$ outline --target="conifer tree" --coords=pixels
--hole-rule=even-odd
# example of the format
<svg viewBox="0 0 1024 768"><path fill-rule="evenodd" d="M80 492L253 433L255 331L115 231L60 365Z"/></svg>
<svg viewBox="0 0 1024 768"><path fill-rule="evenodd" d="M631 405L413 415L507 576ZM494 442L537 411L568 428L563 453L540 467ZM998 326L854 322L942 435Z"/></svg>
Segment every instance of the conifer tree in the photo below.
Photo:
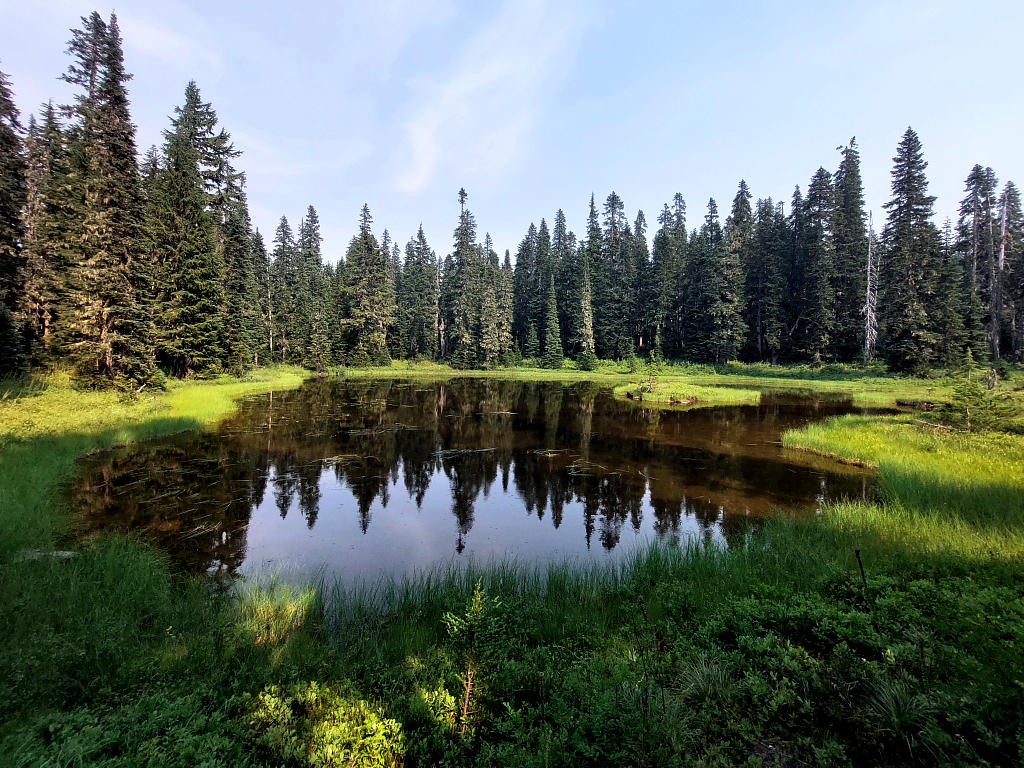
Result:
<svg viewBox="0 0 1024 768"><path fill-rule="evenodd" d="M578 345L580 350L578 360L582 370L593 370L597 361L595 350L592 301L592 283L590 275L590 269L588 261L584 261L582 265L583 272L580 296L580 323Z"/></svg>
<svg viewBox="0 0 1024 768"><path fill-rule="evenodd" d="M682 354L683 335L682 322L685 299L684 293L686 285L684 271L687 255L688 234L686 224L686 205L681 193L675 193L672 203L659 219L662 226L663 240L654 261L656 287L656 316L660 317L658 329L662 339L662 351L664 355L677 357Z"/></svg>
<svg viewBox="0 0 1024 768"><path fill-rule="evenodd" d="M600 239L601 250L591 277L594 282L594 312L595 334L599 357L627 358L633 356L634 348L627 323L628 311L632 305L633 275L629 262L632 243L623 203L620 197L613 191L606 200L604 208L604 224Z"/></svg>
<svg viewBox="0 0 1024 768"><path fill-rule="evenodd" d="M724 232L717 230L717 220L711 223L709 236L717 264L714 265L715 279L710 305L711 319L711 335L709 341L709 350L714 361L722 364L736 358L742 346L747 330L742 317L742 303L744 291L743 263L745 259L745 252L751 245L753 221L750 203L751 196L745 182L741 181Z"/></svg>
<svg viewBox="0 0 1024 768"><path fill-rule="evenodd" d="M1008 316L1006 322L1010 330L1010 345L1017 360L1024 359L1024 219L1019 192L1014 182L1007 182L999 199L1000 222L999 227L999 261L1005 284L1005 298L1008 303Z"/></svg>
<svg viewBox="0 0 1024 768"><path fill-rule="evenodd" d="M625 278L629 286L626 304L623 308L625 322L631 345L646 357L652 349L657 335L654 327L655 317L652 310L655 296L655 287L653 281L653 271L646 237L647 227L646 219L641 209L635 218L629 250L629 256L626 267L627 271Z"/></svg>
<svg viewBox="0 0 1024 768"><path fill-rule="evenodd" d="M552 250L556 293L560 298L558 305L559 327L565 350L571 356L574 352L580 322L579 313L579 295L581 287L580 256L576 246L575 235L568 230L567 220L563 210L559 209L555 215L552 239Z"/></svg>
<svg viewBox="0 0 1024 768"><path fill-rule="evenodd" d="M865 267L868 247L868 238L859 151L854 137L848 145L840 149L843 158L833 179L834 199L834 211L831 224L834 268L832 291L834 298L834 314L833 349L838 359L851 362L860 355L863 345L864 325L862 312L866 287Z"/></svg>
<svg viewBox="0 0 1024 768"><path fill-rule="evenodd" d="M1000 358L1000 344L1002 333L1002 276L996 246L996 198L997 180L992 170L975 164L965 182L966 197L961 202L957 227L958 245L965 275L965 325L975 358L982 359L988 356L994 359ZM978 349L975 342L981 335L983 326L987 349Z"/></svg>
<svg viewBox="0 0 1024 768"><path fill-rule="evenodd" d="M323 348L327 341L326 305L317 308L317 292L325 288L322 255L322 239L318 214L313 206L309 205L297 231L296 244L297 251L296 280L293 297L295 310L291 331L292 338L297 341L296 359L303 362L310 360L310 347L312 343L314 314L319 314L320 332L325 338L320 339L320 365L326 365Z"/></svg>
<svg viewBox="0 0 1024 768"><path fill-rule="evenodd" d="M254 345L254 364L259 365L274 360L273 341L274 337L273 322L273 307L272 303L273 293L272 266L262 235L257 228L252 234L250 241L250 252L256 291L259 303L259 324L258 343Z"/></svg>
<svg viewBox="0 0 1024 768"><path fill-rule="evenodd" d="M387 301L389 289L387 284L388 260L371 231L372 218L368 206L364 204L360 216L359 233L351 241L346 257L347 292L349 296L350 317L347 322L352 339L349 364L361 367L371 365L390 365L391 359L387 345L387 329L392 324L391 307Z"/></svg>
<svg viewBox="0 0 1024 768"><path fill-rule="evenodd" d="M489 233L485 235L483 270L478 317L478 358L482 368L490 368L498 363L501 350L498 304L498 294L501 277L497 254L494 252L491 238Z"/></svg>
<svg viewBox="0 0 1024 768"><path fill-rule="evenodd" d="M938 234L932 221L934 197L927 194L926 164L918 135L909 127L897 147L892 174L892 199L885 205L888 217L882 236L885 251L880 270L882 300L880 304L881 341L886 359L893 368L901 370L914 369L934 362L936 355L936 335L929 320L928 305L936 287L929 279L930 264L934 263L938 249Z"/></svg>
<svg viewBox="0 0 1024 768"><path fill-rule="evenodd" d="M929 318L936 335L936 362L948 368L955 368L962 358L965 343L963 297L959 289L963 284L963 276L950 221L946 219L943 229L936 276L939 290L944 286L948 287L945 296L935 295L930 302L931 308Z"/></svg>
<svg viewBox="0 0 1024 768"><path fill-rule="evenodd" d="M546 333L547 317L547 286L554 272L554 263L550 231L545 219L541 218L540 224L537 230L535 255L536 267L529 284L528 290L529 320L537 327L539 337L543 339Z"/></svg>
<svg viewBox="0 0 1024 768"><path fill-rule="evenodd" d="M514 286L514 272L511 264L509 251L506 249L500 275L498 279L498 290L496 298L497 312L498 357L500 365L511 365L514 347L513 332Z"/></svg>
<svg viewBox="0 0 1024 768"><path fill-rule="evenodd" d="M68 79L82 88L77 107L85 176L81 241L81 260L75 265L72 355L80 376L103 377L121 386L138 388L154 378L152 323L145 300L151 278L149 265L136 256L135 242L140 233L141 199L133 127L129 113L126 83L131 78L124 68L121 40L116 16L112 14L107 25L95 14L84 20L86 28L75 32L68 49L76 58L68 72Z"/></svg>
<svg viewBox="0 0 1024 768"><path fill-rule="evenodd" d="M553 274L549 278L549 286L547 294L547 309L546 313L544 349L542 366L546 368L561 368L564 358L559 329L557 302Z"/></svg>
<svg viewBox="0 0 1024 768"><path fill-rule="evenodd" d="M783 266L786 232L785 218L781 211L781 206L776 206L771 198L757 200L753 232L753 247L747 252L747 261L744 266L745 284L744 318L748 328L747 356L751 358L776 363L780 354L785 324L784 306L785 300L785 278Z"/></svg>
<svg viewBox="0 0 1024 768"><path fill-rule="evenodd" d="M26 161L18 110L15 106L7 75L0 71L0 376L19 369L24 355L22 320L25 280L25 258L22 251L23 225L21 214L26 201Z"/></svg>
<svg viewBox="0 0 1024 768"><path fill-rule="evenodd" d="M24 211L25 311L33 358L36 363L45 363L55 358L68 335L60 330L68 328L71 317L70 270L75 261L77 222L81 212L71 174L66 138L60 126L53 106L50 102L43 110L42 122L30 135L28 143L27 199Z"/></svg>
<svg viewBox="0 0 1024 768"><path fill-rule="evenodd" d="M527 333L526 341L523 348L523 356L528 359L535 361L540 353L540 346L536 326L530 322Z"/></svg>
<svg viewBox="0 0 1024 768"><path fill-rule="evenodd" d="M264 329L263 312L264 298L261 294L258 264L253 252L254 240L245 206L237 205L230 210L228 218L223 227L223 250L226 261L225 294L227 310L225 314L224 333L224 367L236 373L245 371L258 364Z"/></svg>
<svg viewBox="0 0 1024 768"><path fill-rule="evenodd" d="M464 189L460 189L458 197L460 206L459 222L454 233L454 245L452 255L452 290L449 322L450 338L449 360L455 368L469 368L478 360L478 341L473 330L479 327L479 313L482 272L482 258L476 240L476 225L474 217L466 207L465 202L468 196Z"/></svg>
<svg viewBox="0 0 1024 768"><path fill-rule="evenodd" d="M298 249L289 223L286 217L282 215L275 233L272 258L271 279L272 328L277 357L283 364L295 360L295 348L299 346L294 337L298 307L295 297L299 290L302 271L299 266Z"/></svg>
<svg viewBox="0 0 1024 768"><path fill-rule="evenodd" d="M513 277L514 283L513 334L517 343L525 355L525 344L529 326L534 319L533 312L533 292L537 275L537 262L536 258L538 234L536 226L531 222L526 235L520 244L517 252Z"/></svg>
<svg viewBox="0 0 1024 768"><path fill-rule="evenodd" d="M437 259L427 242L421 224L415 237L407 244L401 284L403 298L399 303L406 315L407 339L403 354L410 358L424 357L432 359L438 357L438 296Z"/></svg>
<svg viewBox="0 0 1024 768"><path fill-rule="evenodd" d="M804 203L804 242L805 246L802 277L801 314L804 320L801 346L806 356L820 362L829 352L833 342L835 303L833 288L835 280L833 234L831 229L834 202L831 175L823 168L819 168L811 180Z"/></svg>
<svg viewBox="0 0 1024 768"><path fill-rule="evenodd" d="M207 208L207 198L200 170L201 159L196 136L198 91L186 91L186 103L178 109L170 130L165 132L164 166L157 177L155 206L149 206L157 218L152 224L159 269L156 313L157 359L179 376L210 374L219 369L223 353L221 343L225 329L223 310L225 303L224 280L225 270L221 252L216 248L214 222Z"/></svg>

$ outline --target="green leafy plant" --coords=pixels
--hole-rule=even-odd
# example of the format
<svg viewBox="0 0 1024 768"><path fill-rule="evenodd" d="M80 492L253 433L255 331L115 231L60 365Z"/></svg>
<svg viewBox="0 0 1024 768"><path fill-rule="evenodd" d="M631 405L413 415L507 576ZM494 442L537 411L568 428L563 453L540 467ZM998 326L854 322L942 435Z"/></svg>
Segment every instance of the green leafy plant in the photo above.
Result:
<svg viewBox="0 0 1024 768"><path fill-rule="evenodd" d="M372 768L388 768L402 765L405 752L404 738L399 724L362 699L343 694L313 681L284 687L268 686L256 698L251 717L255 731L254 742L271 757L289 766Z"/></svg>

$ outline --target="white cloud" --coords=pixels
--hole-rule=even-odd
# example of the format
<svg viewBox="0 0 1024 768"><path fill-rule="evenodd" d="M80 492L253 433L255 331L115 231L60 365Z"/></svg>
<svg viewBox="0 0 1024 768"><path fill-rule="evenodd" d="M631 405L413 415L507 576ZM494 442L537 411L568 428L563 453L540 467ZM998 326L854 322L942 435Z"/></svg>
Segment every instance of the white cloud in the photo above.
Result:
<svg viewBox="0 0 1024 768"><path fill-rule="evenodd" d="M407 143L407 165L394 181L397 190L415 194L426 187L442 165L466 173L492 173L514 160L532 129L537 125L545 102L570 59L587 13L573 2L547 2L543 0L508 0L490 22L474 34L458 55L455 67L443 81L426 84L426 96L403 126Z"/></svg>
<svg viewBox="0 0 1024 768"><path fill-rule="evenodd" d="M188 36L177 33L164 21L143 17L130 13L118 13L118 21L126 47L134 52L160 60L174 67L218 78L224 73L224 61L219 51L197 37L195 33L196 27L188 24L193 33Z"/></svg>

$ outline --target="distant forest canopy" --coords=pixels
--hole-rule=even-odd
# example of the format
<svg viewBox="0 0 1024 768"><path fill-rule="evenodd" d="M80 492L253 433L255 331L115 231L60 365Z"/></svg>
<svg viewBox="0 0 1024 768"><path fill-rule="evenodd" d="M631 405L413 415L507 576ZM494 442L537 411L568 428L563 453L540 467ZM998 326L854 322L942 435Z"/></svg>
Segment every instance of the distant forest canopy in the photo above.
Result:
<svg viewBox="0 0 1024 768"><path fill-rule="evenodd" d="M137 157L118 20L91 13L72 34L65 80L78 89L72 105L47 105L22 127L7 77L0 74L0 374L68 364L84 379L136 388L164 377L236 372L271 362L299 363L321 371L331 365L387 364L392 358L440 359L462 368L515 364L525 357L555 368L569 355L587 369L599 358L650 356L720 363L735 359L771 361L853 361L880 357L898 371L957 365L969 351L977 359L1024 358L1024 218L1017 188L1009 181L1000 189L992 168L971 168L957 221L935 226L920 139L909 127L896 150L886 219L877 235L866 214L856 141L843 146L835 173L821 167L789 203L754 198L742 180L724 222L713 198L695 228L688 228L686 204L679 193L660 211L650 246L644 213L629 222L623 201L612 191L599 208L592 195L584 236L568 231L564 212L529 227L514 257L499 258L488 235L481 241L463 189L458 194L459 216L450 253L439 259L421 230L402 248L385 229L378 240L367 205L360 212L358 231L337 266L323 263L318 215L311 205L295 231L282 216L269 251L249 218L238 150L193 81L158 146Z"/></svg>

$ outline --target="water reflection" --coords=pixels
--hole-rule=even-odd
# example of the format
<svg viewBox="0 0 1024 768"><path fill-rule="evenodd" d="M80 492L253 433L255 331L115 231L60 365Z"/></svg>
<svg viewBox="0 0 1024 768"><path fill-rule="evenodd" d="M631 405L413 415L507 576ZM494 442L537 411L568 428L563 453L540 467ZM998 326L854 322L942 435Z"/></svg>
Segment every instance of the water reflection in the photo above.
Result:
<svg viewBox="0 0 1024 768"><path fill-rule="evenodd" d="M321 568L343 577L403 573L448 557L548 559L564 557L613 558L640 540L656 537L676 541L692 537L728 542L743 534L753 521L781 507L813 513L823 500L869 493L866 473L784 449L777 440L784 429L852 409L840 401L779 396L765 397L761 405L678 412L647 409L616 400L596 383L527 382L491 379L457 379L445 382L318 380L292 391L248 399L216 433L181 435L89 457L72 492L84 536L111 529L141 531L166 551L177 569L226 575L283 567L305 572Z"/></svg>

